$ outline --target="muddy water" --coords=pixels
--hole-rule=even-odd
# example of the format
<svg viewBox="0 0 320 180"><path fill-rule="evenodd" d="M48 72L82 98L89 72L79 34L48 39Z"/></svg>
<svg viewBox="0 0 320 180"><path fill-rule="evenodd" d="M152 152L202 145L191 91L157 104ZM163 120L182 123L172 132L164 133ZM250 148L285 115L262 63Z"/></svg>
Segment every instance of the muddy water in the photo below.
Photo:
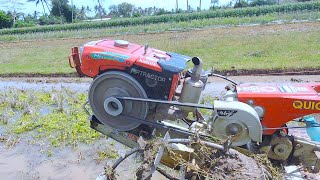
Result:
<svg viewBox="0 0 320 180"><path fill-rule="evenodd" d="M110 146L111 139L106 140L104 139L98 141L92 145L81 145L75 150L70 147L61 148L53 150L53 156L49 157L47 153L43 151L44 142L29 143L26 139L21 139L16 146L8 149L5 143L0 143L0 179L85 179L95 179L103 170L104 163L111 163L115 160L107 160L106 162L98 163L94 160L92 158L95 152L101 147ZM0 81L0 91L9 90L13 88L19 89L30 90L49 91L53 89L63 91L65 88L80 92L86 92L89 88L90 82L70 83L65 82L61 78L61 82L53 83L43 83L20 81ZM297 81L301 82L312 81L310 82L320 81L320 76L286 76L274 77L230 77L239 82L278 82L293 83ZM135 170L138 166L133 157L127 160L117 168L117 174L121 177L118 179L134 179ZM219 96L225 87L229 83L215 78L210 78L203 95ZM115 143L114 148L122 152L127 149L121 144ZM305 132L297 130L294 134L301 134L301 136L305 136ZM155 179L166 179L158 174L152 178Z"/></svg>
<svg viewBox="0 0 320 180"><path fill-rule="evenodd" d="M32 132L20 137L18 145L11 147L7 142L0 142L0 179L58 179L85 179L96 179L103 171L104 163L113 163L116 159L109 159L98 163L94 158L97 157L97 152L103 150L108 146L122 154L129 149L121 144L117 143L112 143L113 139L102 139L97 141L91 145L82 144L74 150L71 146L54 149L51 149L53 155L49 156L47 151L46 151L48 143L39 141L33 143ZM90 85L89 83L44 83L13 81L0 81L0 91L5 91L15 89L20 89L34 91L62 91L66 89L77 92L87 92ZM117 174L119 175L119 179L134 179L135 170L138 168L139 164L134 157L129 158L117 168ZM6 130L5 126L0 125L0 137L8 139L14 138L6 135ZM46 107L42 107L39 114L47 114L51 112L50 108ZM156 174L154 179L165 179L160 174Z"/></svg>
<svg viewBox="0 0 320 180"><path fill-rule="evenodd" d="M8 149L2 144L0 146L0 179L58 179L56 180L65 179L95 179L101 173L106 162L97 163L92 157L99 148L110 145L110 140L103 139L92 145L80 145L75 151L70 147L53 150L54 155L50 157L44 152L42 150L41 141L37 144L31 144L21 141L16 147ZM117 168L117 171L122 179L131 179L136 167L133 159L128 159L127 162ZM116 144L116 149L127 150L127 148L120 144ZM108 160L107 162L111 162L114 160Z"/></svg>
<svg viewBox="0 0 320 180"><path fill-rule="evenodd" d="M55 83L40 83L32 82L12 81L0 81L0 90L7 90L12 88L16 89L33 90L49 91L54 90L58 90L58 91L62 90L66 88L73 91L84 92L86 92L89 88L90 84L88 83L67 83L63 82Z"/></svg>

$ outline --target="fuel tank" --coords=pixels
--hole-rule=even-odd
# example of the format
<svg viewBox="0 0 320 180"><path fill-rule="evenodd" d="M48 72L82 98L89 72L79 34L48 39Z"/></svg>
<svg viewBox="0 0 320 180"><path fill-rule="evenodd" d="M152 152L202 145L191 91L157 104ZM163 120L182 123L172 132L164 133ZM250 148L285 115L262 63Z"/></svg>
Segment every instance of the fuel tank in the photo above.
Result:
<svg viewBox="0 0 320 180"><path fill-rule="evenodd" d="M276 128L284 126L288 122L294 119L308 115L316 113L320 113L320 83L301 84L297 84L291 83L293 84L241 84L236 87L238 99L240 101L248 104L252 106L258 113L261 119L263 127L268 128ZM265 130L263 134L271 135L276 131L274 130Z"/></svg>
<svg viewBox="0 0 320 180"><path fill-rule="evenodd" d="M153 48L149 48L148 45L140 45L121 40L102 40L89 42L80 47L80 51L81 69L83 74L90 77L94 77L98 75L102 72L110 69L115 70L123 70L134 65L157 72L167 71L174 74L180 73L182 71L186 68L186 62L190 59L189 57L174 53L170 53Z"/></svg>

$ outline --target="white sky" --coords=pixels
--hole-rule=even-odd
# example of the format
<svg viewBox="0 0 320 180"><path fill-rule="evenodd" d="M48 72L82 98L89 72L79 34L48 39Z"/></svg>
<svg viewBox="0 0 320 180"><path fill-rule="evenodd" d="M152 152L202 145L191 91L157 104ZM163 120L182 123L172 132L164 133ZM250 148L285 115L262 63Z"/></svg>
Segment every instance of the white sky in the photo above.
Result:
<svg viewBox="0 0 320 180"><path fill-rule="evenodd" d="M104 8L108 11L109 6L115 4L119 4L123 2L127 2L132 4L136 6L137 7L141 7L143 8L156 6L158 8L164 8L167 10L175 9L176 5L176 0L129 0L131 1L125 0L104 0L103 3ZM25 2L28 0L0 0L0 10L2 10L7 11L13 7L11 2L24 2L23 5L17 5L15 6L18 12L22 12L26 14L32 14L35 10L41 13L44 11L40 2L36 7L36 2ZM88 6L92 9L97 2L97 0L73 0L74 5L79 8L83 5ZM189 3L192 8L195 9L199 6L199 1L201 0L189 0ZM209 9L211 0L202 0L202 9ZM186 0L178 0L179 8L183 9L185 10L187 6ZM219 4L221 5L225 5L227 3L231 1L232 0L219 0ZM69 0L69 4L71 4L71 0ZM9 2L8 4L4 3L2 2ZM46 12L48 13L48 11L46 8ZM46 1L50 2L50 0Z"/></svg>

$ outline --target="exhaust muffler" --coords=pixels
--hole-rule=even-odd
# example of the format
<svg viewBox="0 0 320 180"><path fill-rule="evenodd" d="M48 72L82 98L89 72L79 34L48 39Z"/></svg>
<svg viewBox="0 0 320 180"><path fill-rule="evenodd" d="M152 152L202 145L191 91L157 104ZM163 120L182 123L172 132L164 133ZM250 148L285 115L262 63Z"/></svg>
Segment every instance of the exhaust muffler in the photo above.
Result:
<svg viewBox="0 0 320 180"><path fill-rule="evenodd" d="M194 68L193 68L191 77L190 77L185 80L182 88L180 97L179 102L186 103L199 103L200 98L204 85L204 84L201 80L201 75L203 64L202 60L201 59L197 57L193 57L192 59L193 65L194 63ZM181 107L181 110L189 112L191 112L195 111L195 108L187 107Z"/></svg>

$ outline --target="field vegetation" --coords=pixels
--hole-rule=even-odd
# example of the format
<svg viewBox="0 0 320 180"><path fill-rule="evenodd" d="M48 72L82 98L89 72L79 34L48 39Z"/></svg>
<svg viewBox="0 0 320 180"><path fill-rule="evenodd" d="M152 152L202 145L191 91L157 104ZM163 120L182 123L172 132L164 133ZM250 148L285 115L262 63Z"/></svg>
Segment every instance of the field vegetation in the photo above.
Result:
<svg viewBox="0 0 320 180"><path fill-rule="evenodd" d="M311 12L306 11L306 12L277 13L273 13L265 15L248 17L237 17L217 18L194 20L187 21L181 22L167 22L155 24L120 27L103 28L89 29L67 30L57 31L41 32L20 34L10 34L0 35L0 42L9 42L16 41L35 40L52 39L69 38L94 38L111 36L118 35L123 35L143 33L159 33L169 31L177 32L178 31L188 31L197 29L210 28L238 26L245 26L260 25L282 23L291 23L299 21L317 21L317 19L320 19L320 12L316 11L315 12Z"/></svg>
<svg viewBox="0 0 320 180"><path fill-rule="evenodd" d="M205 61L205 68L213 67L217 70L236 70L240 72L244 70L257 70L261 69L268 70L281 69L279 70L316 69L320 67L319 62L320 13L320 1L311 2L253 7L230 9L222 9L199 12L188 13L168 14L156 16L146 16L130 18L119 18L108 21L81 23L23 28L4 29L0 30L0 51L1 57L0 76L8 76L20 74L43 74L47 75L58 74L64 75L74 73L73 69L69 68L67 60L71 47L79 46L89 41L107 38L112 39L123 39L134 43L143 44L147 43L152 47L163 50L175 52L191 56L198 56Z"/></svg>
<svg viewBox="0 0 320 180"><path fill-rule="evenodd" d="M107 21L82 23L60 25L42 26L36 27L22 28L6 29L0 30L0 35L9 34L20 34L40 32L58 31L69 30L92 29L100 28L123 27L153 24L171 22L188 22L194 20L198 20L214 18L247 17L258 16L275 13L285 13L307 11L320 11L320 2L316 1L315 2L303 3L286 4L265 6L230 9L224 10L207 11L191 13L170 14L166 15L125 18L116 19Z"/></svg>
<svg viewBox="0 0 320 180"><path fill-rule="evenodd" d="M203 59L205 63L205 68L209 68L213 67L217 70L232 70L275 69L316 69L320 67L319 60L320 55L319 52L320 23L316 22L295 23L278 25L254 26L226 27L220 28L207 28L195 30L154 33L110 35L104 35L105 32L94 34L94 31L83 31L78 33L85 33L94 37L86 38L86 34L81 38L67 38L55 39L48 34L44 34L45 38L34 41L24 41L0 43L1 64L0 73L3 77L9 74L66 74L76 72L68 66L67 58L71 51L71 47L78 46L86 42L104 38L121 39L140 44L148 43L152 47L167 51L175 52L191 56L197 56ZM71 37L77 32L69 32Z"/></svg>
<svg viewBox="0 0 320 180"><path fill-rule="evenodd" d="M316 70L320 68L320 1L313 2L278 5L198 12L127 18L120 18L109 21L68 24L22 28L4 29L0 30L0 76L51 76L57 74L62 76L75 75L75 70L69 67L67 59L72 47L81 45L87 42L105 38L112 39L122 39L133 43L142 44L148 43L152 47L170 52L174 52L190 56L197 56L204 60L205 69L213 68L220 71L233 70L240 72L246 70L283 70L287 71ZM0 140L6 148L10 148L23 141L32 146L41 146L41 153L52 157L57 149L69 147L76 149L82 145L97 145L100 140L104 140L105 136L91 129L87 116L82 107L87 98L87 94L82 92L76 92L66 88L61 91L53 90L48 91L36 90L4 89L0 93ZM94 150L90 156L98 163L103 162L107 159L114 159L118 157L117 147L119 144L113 141ZM202 103L212 103L213 99L205 98ZM211 113L203 111L206 116Z"/></svg>
<svg viewBox="0 0 320 180"><path fill-rule="evenodd" d="M82 109L82 105L86 100L86 94L74 92L64 88L64 93L61 91L51 90L53 91L42 91L28 90L10 89L0 92L0 129L4 132L2 136L12 137L9 139L21 139L22 141L26 141L30 144L39 145L43 145L43 152L50 156L52 155L52 150L55 148L70 146L77 150L78 144L92 144L104 136L90 128L90 124L85 113ZM8 145L10 145L10 141L7 141ZM112 156L109 153L108 156Z"/></svg>

